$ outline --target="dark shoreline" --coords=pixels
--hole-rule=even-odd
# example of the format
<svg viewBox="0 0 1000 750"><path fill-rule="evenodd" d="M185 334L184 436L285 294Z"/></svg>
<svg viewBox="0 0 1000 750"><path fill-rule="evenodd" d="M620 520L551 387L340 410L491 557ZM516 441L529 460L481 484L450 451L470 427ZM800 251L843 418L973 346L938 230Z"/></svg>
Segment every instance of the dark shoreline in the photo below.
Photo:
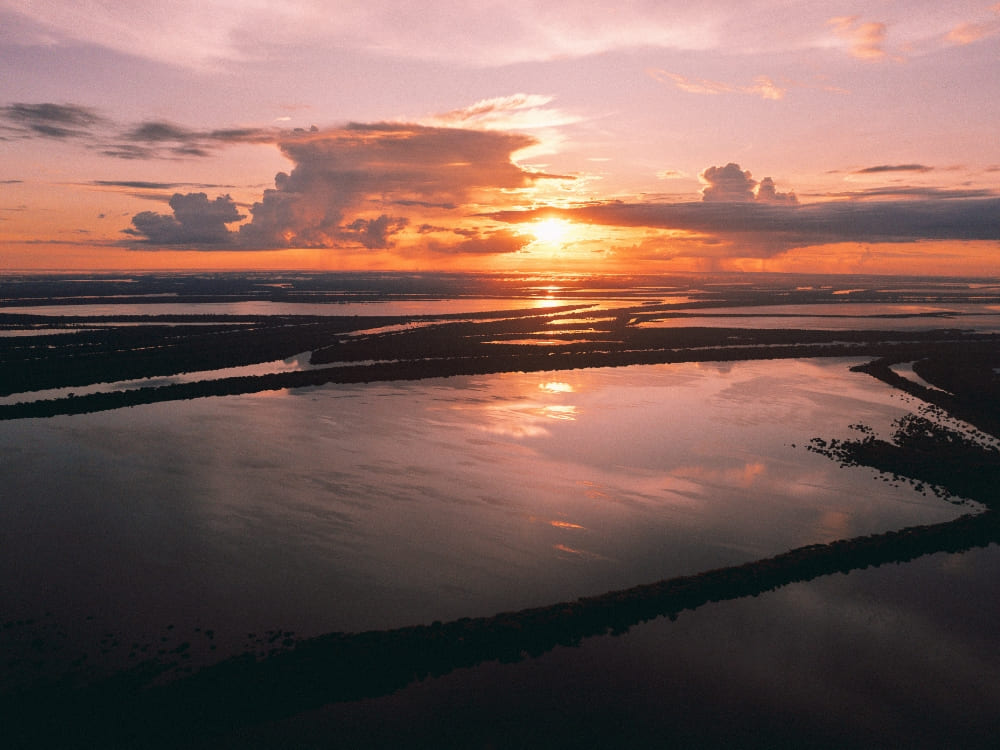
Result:
<svg viewBox="0 0 1000 750"><path fill-rule="evenodd" d="M543 607L398 629L350 634L335 633L297 642L293 649L259 660L251 654L231 659L164 686L148 686L158 673L156 665L146 665L86 688L60 689L58 684L7 697L2 715L11 747L37 747L44 743L62 747L171 747L196 740L202 744L239 728L277 720L329 704L387 695L415 682L490 661L511 662L539 656L558 646L573 646L590 637L623 634L641 623L664 616L672 618L710 603L757 596L790 584L881 565L904 563L935 552L959 552L1000 543L1000 515L992 510L947 522L794 549L775 557ZM59 717L55 724L46 717Z"/></svg>
<svg viewBox="0 0 1000 750"><path fill-rule="evenodd" d="M890 355L894 361L906 361L927 351L928 344L915 349L913 344L808 345L791 344L734 350L721 348L697 351L669 349L655 349L642 351L575 353L569 352L482 357L460 357L342 366L268 375L237 377L26 402L0 406L0 420L44 417L90 413L154 403L207 397L249 394L257 392L333 384L351 384L518 372L531 372L692 362L745 361L767 359L798 359L816 357L862 357ZM935 346L938 356L948 356L955 343L967 347L973 343L993 348L997 339L991 338L947 342Z"/></svg>

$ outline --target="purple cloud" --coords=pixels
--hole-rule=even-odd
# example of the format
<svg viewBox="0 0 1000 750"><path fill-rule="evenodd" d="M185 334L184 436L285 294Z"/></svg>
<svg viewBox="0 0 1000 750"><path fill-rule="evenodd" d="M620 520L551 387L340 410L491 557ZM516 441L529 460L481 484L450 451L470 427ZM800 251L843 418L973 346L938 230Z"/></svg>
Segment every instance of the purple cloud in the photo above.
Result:
<svg viewBox="0 0 1000 750"><path fill-rule="evenodd" d="M37 104L13 103L0 108L0 118L10 123L8 127L23 136L62 139L79 138L91 135L95 127L100 125L105 121L91 108L70 104L41 103Z"/></svg>
<svg viewBox="0 0 1000 750"><path fill-rule="evenodd" d="M797 203L794 193L778 193L772 178L767 177L759 183L753 179L750 171L744 171L737 163L729 163L723 167L713 166L706 169L700 175L706 186L701 193L704 202L750 202L755 201L769 203Z"/></svg>
<svg viewBox="0 0 1000 750"><path fill-rule="evenodd" d="M901 164L899 165L881 165L864 168L856 171L855 174L871 174L893 172L930 172L935 168L919 164Z"/></svg>
<svg viewBox="0 0 1000 750"><path fill-rule="evenodd" d="M135 215L132 220L134 228L125 230L127 234L145 239L149 244L164 245L216 246L230 244L234 235L226 226L244 218L229 195L220 196L210 201L205 193L177 193L168 201L174 215L168 215L145 211Z"/></svg>

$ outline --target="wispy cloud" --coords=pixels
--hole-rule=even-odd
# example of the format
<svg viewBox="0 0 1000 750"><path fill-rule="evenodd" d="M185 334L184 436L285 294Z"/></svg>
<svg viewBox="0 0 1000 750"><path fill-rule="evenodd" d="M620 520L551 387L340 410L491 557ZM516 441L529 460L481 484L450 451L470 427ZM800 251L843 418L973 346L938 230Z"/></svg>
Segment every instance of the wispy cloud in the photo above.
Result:
<svg viewBox="0 0 1000 750"><path fill-rule="evenodd" d="M816 197L825 199L838 198L846 198L856 200L891 197L901 198L924 199L986 198L996 196L995 192L989 189L977 188L946 188L915 186L886 186L859 190L824 193Z"/></svg>
<svg viewBox="0 0 1000 750"><path fill-rule="evenodd" d="M761 75L754 78L752 84L746 85L738 85L705 79L687 77L660 69L650 69L646 72L656 80L670 85L686 93L707 95L730 94L748 94L771 100L781 100L788 90L776 84L769 77Z"/></svg>
<svg viewBox="0 0 1000 750"><path fill-rule="evenodd" d="M274 143L279 136L279 130L267 128L238 128L201 131L189 129L164 121L147 121L129 128L117 138L117 142L102 149L105 155L126 159L143 159L189 157L205 157L224 146L246 143L257 144Z"/></svg>
<svg viewBox="0 0 1000 750"><path fill-rule="evenodd" d="M194 157L208 156L224 146L245 143L275 143L281 131L271 128L238 128L207 130L195 130L163 121L147 121L131 125L119 125L90 107L73 104L15 102L0 107L0 128L12 137L75 140L108 156L130 160Z"/></svg>
<svg viewBox="0 0 1000 750"><path fill-rule="evenodd" d="M509 96L489 98L481 100L469 106L457 109L429 118L421 123L433 126L460 127L479 129L517 130L532 130L542 128L550 128L579 122L582 118L551 106L555 97L543 95L518 93Z"/></svg>
<svg viewBox="0 0 1000 750"><path fill-rule="evenodd" d="M961 23L950 30L946 36L946 40L952 44L961 45L973 44L989 37L1000 34L1000 3L991 6L993 17L985 20Z"/></svg>
<svg viewBox="0 0 1000 750"><path fill-rule="evenodd" d="M873 61L885 59L887 55L884 49L884 45L887 34L887 27L884 23L871 21L865 22L861 21L858 16L833 17L827 22L835 33L849 44L849 52L853 57L864 60Z"/></svg>
<svg viewBox="0 0 1000 750"><path fill-rule="evenodd" d="M0 108L0 120L6 121L6 131L25 137L38 137L60 139L84 138L92 135L97 127L108 122L91 108L72 104L40 103L11 103Z"/></svg>
<svg viewBox="0 0 1000 750"><path fill-rule="evenodd" d="M470 3L459 0L438 0L428 3L401 3L396 0L339 0L333 13L327 0L284 0L280 2L233 0L173 0L128 8L120 3L82 3L77 0L0 0L0 7L12 20L18 44L54 46L74 42L200 72L215 72L315 47L352 51L373 56L441 61L470 66L492 66L573 59L627 50L708 51L743 53L796 51L829 44L816 36L816 23L833 16L833 28L855 56L870 60L885 59L886 22L864 21L842 8L864 8L862 3L829 0L789 5L768 0L716 0L708 4L677 0L634 0L613 4L581 0L570 5L543 0L507 0L503 3ZM910 0L906 19L892 19L895 46L902 50L931 38L966 45L993 33L991 19L970 17L966 4ZM946 24L930 33L929 25Z"/></svg>
<svg viewBox="0 0 1000 750"><path fill-rule="evenodd" d="M214 0L210 3L187 0L142 5L141 12L125 13L114 3L81 3L70 0L4 0L4 5L41 26L49 40L76 40L175 66L207 70L258 59L277 46L300 47L319 40L339 48L367 50L376 54L458 61L467 64L503 64L590 55L618 49L654 46L678 49L703 49L716 43L719 14L692 3L676 4L645 0L618 4L612 16L602 6L583 2L568 11L565 5L537 0L509 0L502 4L436 0L432 3L402 4L393 0L340 0L333 12L326 0L291 0L247 3L239 0Z"/></svg>
<svg viewBox="0 0 1000 750"><path fill-rule="evenodd" d="M90 184L100 187L121 188L128 188L146 190L175 190L182 187L193 187L213 189L226 188L234 187L230 185L208 184L198 183L171 183L136 180L93 180Z"/></svg>
<svg viewBox="0 0 1000 750"><path fill-rule="evenodd" d="M913 164L885 165L880 165L863 168L855 171L854 174L872 174L898 172L917 172L921 173L934 171L933 167L915 163Z"/></svg>
<svg viewBox="0 0 1000 750"><path fill-rule="evenodd" d="M183 183L172 183L132 180L124 180L120 181L112 180L93 180L91 184L101 187L114 187L129 188L147 190L172 190L177 188L183 186Z"/></svg>

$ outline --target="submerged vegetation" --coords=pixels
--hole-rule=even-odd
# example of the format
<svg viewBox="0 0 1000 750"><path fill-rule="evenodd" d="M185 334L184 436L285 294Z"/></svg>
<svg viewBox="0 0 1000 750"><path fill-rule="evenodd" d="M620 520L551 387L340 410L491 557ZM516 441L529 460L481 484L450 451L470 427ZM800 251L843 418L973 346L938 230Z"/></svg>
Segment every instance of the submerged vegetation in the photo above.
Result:
<svg viewBox="0 0 1000 750"><path fill-rule="evenodd" d="M840 462L843 466L866 466L873 467L899 481L908 480L919 491L925 491L925 486L943 499L972 499L995 511L1000 495L1000 451L995 446L987 444L921 416L911 414L898 419L891 441L876 438L872 430L862 425L855 426L865 437L854 441L814 439L808 448Z"/></svg>

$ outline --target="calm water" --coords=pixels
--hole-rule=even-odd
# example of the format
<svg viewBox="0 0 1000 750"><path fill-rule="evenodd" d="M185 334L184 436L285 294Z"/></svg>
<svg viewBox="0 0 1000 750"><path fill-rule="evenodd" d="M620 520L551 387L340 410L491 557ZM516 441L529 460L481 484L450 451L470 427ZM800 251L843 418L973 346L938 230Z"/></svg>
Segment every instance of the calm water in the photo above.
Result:
<svg viewBox="0 0 1000 750"><path fill-rule="evenodd" d="M642 747L747 748L993 748L996 743L996 718L1000 713L1000 651L996 647L996 623L1000 615L1000 550L996 546L960 554L934 554L909 563L855 571L790 586L756 597L708 605L671 621L664 618L635 627L625 636L588 639L576 648L559 647L541 657L516 664L488 663L413 685L390 696L334 705L246 733L229 744L207 743L205 748L325 747L336 737L347 747L637 748Z"/></svg>
<svg viewBox="0 0 1000 750"><path fill-rule="evenodd" d="M691 326L706 327L734 327L764 329L855 330L904 330L959 329L986 332L1000 331L1000 306L993 304L906 304L852 303L839 304L764 305L753 307L719 307L706 310L704 315L694 310L688 310L680 317L653 318L636 324L644 328L670 328Z"/></svg>
<svg viewBox="0 0 1000 750"><path fill-rule="evenodd" d="M813 437L844 437L858 420L883 430L913 406L877 380L847 371L853 361L840 359L672 365L439 379L410 383L325 387L152 405L90 415L0 423L4 501L0 508L0 589L5 619L43 616L70 631L69 642L112 632L123 641L156 637L170 624L179 632L213 628L222 654L238 648L248 632L285 627L300 635L398 626L541 605L767 556L798 546L952 518L969 509L880 481L867 468L845 469L803 447Z"/></svg>
<svg viewBox="0 0 1000 750"><path fill-rule="evenodd" d="M401 300L376 302L310 303L294 303L263 301L205 302L194 305L190 302L120 303L96 302L89 304L22 306L12 305L1 307L3 313L69 317L92 316L153 315L230 315L235 316L280 315L343 316L360 315L383 316L438 315L552 307L558 304L577 303L576 299L560 300L543 296L526 298L476 298Z"/></svg>

